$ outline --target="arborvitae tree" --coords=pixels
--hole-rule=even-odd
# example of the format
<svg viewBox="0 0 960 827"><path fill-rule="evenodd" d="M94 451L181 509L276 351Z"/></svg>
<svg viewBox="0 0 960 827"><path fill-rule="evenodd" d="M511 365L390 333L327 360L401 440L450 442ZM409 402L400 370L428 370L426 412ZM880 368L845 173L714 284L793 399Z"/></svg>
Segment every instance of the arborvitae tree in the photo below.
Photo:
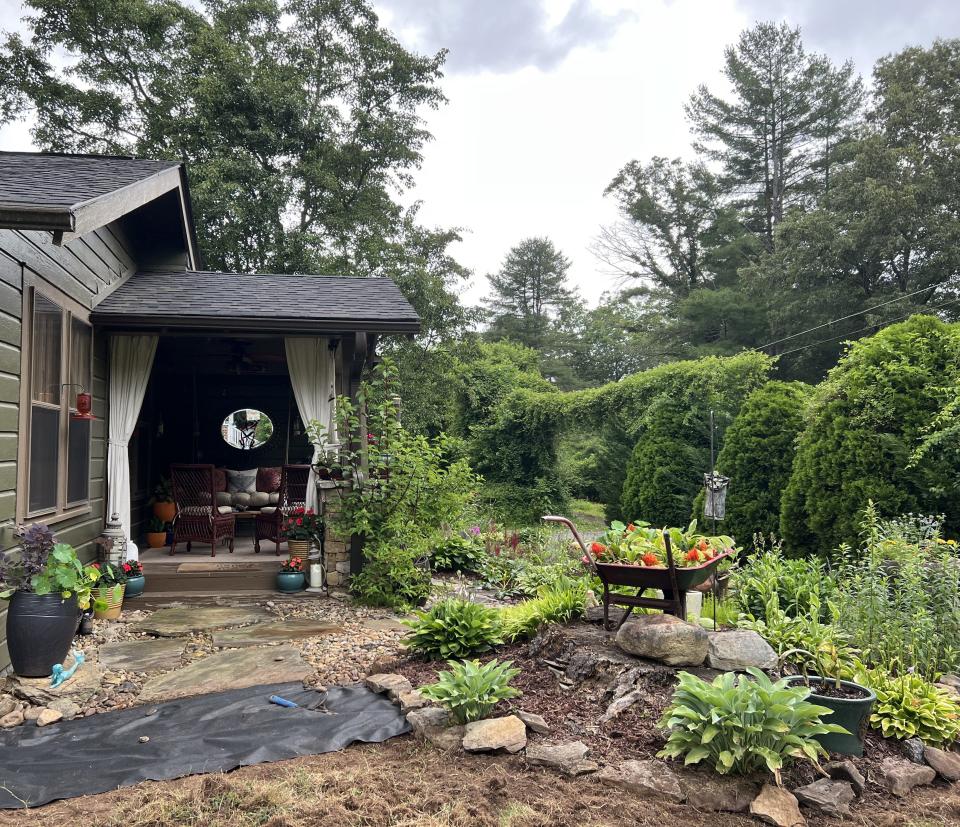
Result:
<svg viewBox="0 0 960 827"><path fill-rule="evenodd" d="M868 501L872 500L883 517L905 512L945 514L949 532L960 528L960 501L946 482L960 475L954 452L933 452L916 461L913 454L940 411L960 373L960 325L949 325L931 316L915 316L905 322L887 327L876 335L855 343L816 391L805 428L799 441L790 480L783 494L780 523L782 535L791 553L830 552L842 543L857 545L860 519Z"/></svg>

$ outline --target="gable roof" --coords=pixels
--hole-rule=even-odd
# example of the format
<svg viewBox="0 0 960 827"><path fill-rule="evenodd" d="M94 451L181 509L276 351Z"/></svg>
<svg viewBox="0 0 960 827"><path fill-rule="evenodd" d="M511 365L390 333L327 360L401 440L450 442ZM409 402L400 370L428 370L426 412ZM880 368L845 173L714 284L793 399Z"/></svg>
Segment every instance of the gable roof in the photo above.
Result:
<svg viewBox="0 0 960 827"><path fill-rule="evenodd" d="M352 278L312 275L254 274L184 270L138 272L102 300L92 311L91 320L98 326L134 329L211 329L254 332L323 333L362 331L374 333L418 333L421 319L394 282L387 278Z"/></svg>
<svg viewBox="0 0 960 827"><path fill-rule="evenodd" d="M195 260L197 248L185 172L182 164L174 161L147 160L120 156L76 155L49 153L0 152L0 227L54 231L56 243L65 243L74 237L96 229L174 189L180 189L187 243Z"/></svg>

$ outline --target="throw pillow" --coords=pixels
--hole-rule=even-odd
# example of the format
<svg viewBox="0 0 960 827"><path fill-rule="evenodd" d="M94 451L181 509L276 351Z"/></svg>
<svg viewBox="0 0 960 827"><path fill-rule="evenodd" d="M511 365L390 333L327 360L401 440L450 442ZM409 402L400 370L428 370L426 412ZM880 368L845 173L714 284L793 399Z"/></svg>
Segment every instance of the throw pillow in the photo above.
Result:
<svg viewBox="0 0 960 827"><path fill-rule="evenodd" d="M228 491L231 493L254 493L256 490L256 483L257 469L239 471L226 469L228 485Z"/></svg>
<svg viewBox="0 0 960 827"><path fill-rule="evenodd" d="M215 468L213 474L214 488L215 492L227 492L227 478L225 470L220 468Z"/></svg>
<svg viewBox="0 0 960 827"><path fill-rule="evenodd" d="M262 467L257 470L256 481L256 491L260 492L271 493L278 491L281 483L281 468L277 467Z"/></svg>

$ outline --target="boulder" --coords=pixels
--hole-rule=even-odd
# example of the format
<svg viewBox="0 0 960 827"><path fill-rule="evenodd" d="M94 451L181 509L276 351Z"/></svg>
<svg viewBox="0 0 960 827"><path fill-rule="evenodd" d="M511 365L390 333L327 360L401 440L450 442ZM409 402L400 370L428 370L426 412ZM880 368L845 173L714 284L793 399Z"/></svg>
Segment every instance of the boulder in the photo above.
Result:
<svg viewBox="0 0 960 827"><path fill-rule="evenodd" d="M616 643L619 648L630 654L655 660L674 666L697 666L703 663L707 656L709 645L709 635L704 629L668 614L653 614L639 616L621 626L616 636Z"/></svg>
<svg viewBox="0 0 960 827"><path fill-rule="evenodd" d="M743 671L750 667L761 669L775 669L778 662L777 654L767 641L755 631L747 630L735 630L708 633L709 641L706 662L709 667L723 671Z"/></svg>
<svg viewBox="0 0 960 827"><path fill-rule="evenodd" d="M642 797L664 799L678 803L684 800L684 794L677 774L663 761L651 760L627 760L616 766L605 766L596 776L600 782L623 788Z"/></svg>
<svg viewBox="0 0 960 827"><path fill-rule="evenodd" d="M751 803L749 807L750 814L767 823L782 827L801 827L806 824L806 820L800 812L797 798L787 790L769 784L765 784L758 795Z"/></svg>
<svg viewBox="0 0 960 827"><path fill-rule="evenodd" d="M19 725L24 722L24 711L18 707L0 719L0 728L11 728Z"/></svg>
<svg viewBox="0 0 960 827"><path fill-rule="evenodd" d="M699 775L692 777L682 777L681 784L688 804L702 811L729 812L746 812L760 790L760 784L744 779Z"/></svg>
<svg viewBox="0 0 960 827"><path fill-rule="evenodd" d="M527 729L537 734L549 734L550 728L542 716L520 710L515 713L526 725Z"/></svg>
<svg viewBox="0 0 960 827"><path fill-rule="evenodd" d="M914 737L905 740L901 742L901 748L905 757L910 761L916 764L924 765L926 763L924 757L924 742L918 738Z"/></svg>
<svg viewBox="0 0 960 827"><path fill-rule="evenodd" d="M520 752L526 745L527 740L526 731L526 726L520 718L514 715L510 715L498 718L489 718L467 724L462 742L463 749L468 752L484 752L504 750L510 753Z"/></svg>
<svg viewBox="0 0 960 827"><path fill-rule="evenodd" d="M941 676L940 683L954 688L960 690L960 676L952 673L948 673Z"/></svg>
<svg viewBox="0 0 960 827"><path fill-rule="evenodd" d="M410 711L428 706L430 701L419 692L413 689L412 691L399 693L396 700L400 707L402 713L406 713Z"/></svg>
<svg viewBox="0 0 960 827"><path fill-rule="evenodd" d="M413 691L413 687L407 678L399 674L383 673L368 676L365 680L365 684L370 690L379 694L387 694L391 700L397 700L400 694Z"/></svg>
<svg viewBox="0 0 960 827"><path fill-rule="evenodd" d="M434 746L445 751L455 750L459 748L465 732L465 726L453 726L449 713L445 710L438 707L426 707L409 711L406 717L415 735L422 737Z"/></svg>
<svg viewBox="0 0 960 827"><path fill-rule="evenodd" d="M936 776L935 770L927 766L923 766L907 761L891 758L887 758L882 762L880 770L882 782L893 795L903 797L909 794L915 786L930 784Z"/></svg>
<svg viewBox="0 0 960 827"><path fill-rule="evenodd" d="M580 741L555 744L537 744L526 747L526 758L529 763L558 769L568 775L574 776L596 771L600 767L594 761L585 760L590 748Z"/></svg>
<svg viewBox="0 0 960 827"><path fill-rule="evenodd" d="M62 720L63 714L57 710L49 708L40 709L40 714L36 717L36 725L39 727L43 727Z"/></svg>
<svg viewBox="0 0 960 827"><path fill-rule="evenodd" d="M857 796L862 796L866 786L866 780L851 760L830 761L823 765L824 771L834 780L848 781L851 785L854 791Z"/></svg>
<svg viewBox="0 0 960 827"><path fill-rule="evenodd" d="M794 790L794 794L800 803L818 810L824 815L836 818L844 818L849 814L855 795L852 784L846 781L821 778L809 784Z"/></svg>
<svg viewBox="0 0 960 827"><path fill-rule="evenodd" d="M960 781L960 754L953 751L947 751L927 746L924 750L924 756L928 764L944 779L949 782Z"/></svg>

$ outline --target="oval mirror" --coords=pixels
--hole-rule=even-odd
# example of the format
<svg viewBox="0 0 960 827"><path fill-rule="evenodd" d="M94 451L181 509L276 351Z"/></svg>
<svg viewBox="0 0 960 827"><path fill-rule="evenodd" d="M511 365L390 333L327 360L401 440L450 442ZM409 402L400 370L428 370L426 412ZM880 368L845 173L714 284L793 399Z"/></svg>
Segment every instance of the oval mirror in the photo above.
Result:
<svg viewBox="0 0 960 827"><path fill-rule="evenodd" d="M234 411L226 416L221 427L221 433L225 442L232 447L242 450L250 450L260 447L268 442L273 435L274 427L272 422L268 415L256 409L245 408Z"/></svg>

